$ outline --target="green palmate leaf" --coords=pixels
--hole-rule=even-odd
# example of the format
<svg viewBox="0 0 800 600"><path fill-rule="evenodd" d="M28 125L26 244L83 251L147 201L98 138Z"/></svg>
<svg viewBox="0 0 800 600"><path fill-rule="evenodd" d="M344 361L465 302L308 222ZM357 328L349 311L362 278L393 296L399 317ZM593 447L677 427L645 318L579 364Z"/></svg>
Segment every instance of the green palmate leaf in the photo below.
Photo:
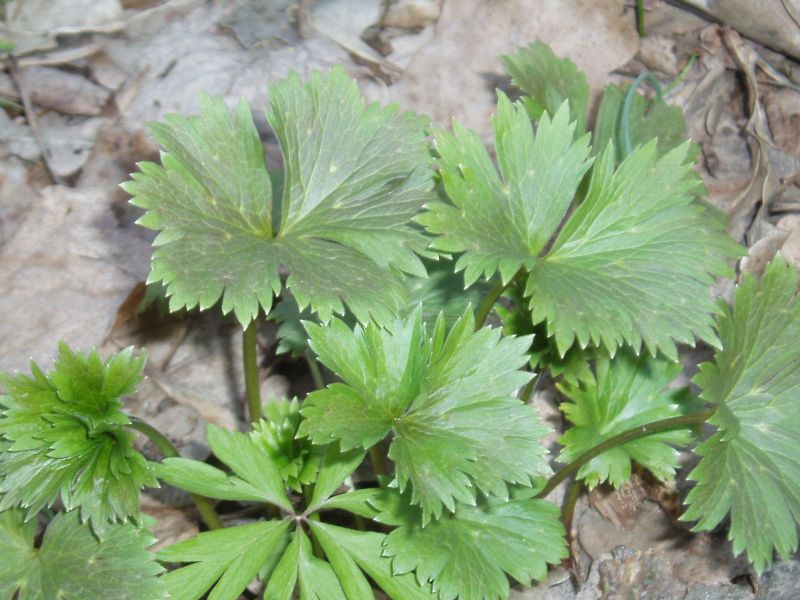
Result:
<svg viewBox="0 0 800 600"><path fill-rule="evenodd" d="M736 292L733 308L727 309L719 321L719 331L723 346L712 363L704 363L694 381L703 389L703 398L718 405L710 421L719 428L717 433L697 447L696 452L703 458L688 477L698 482L686 499L688 508L681 519L697 521L696 530L711 530L731 511L730 537L735 554L745 551L759 574L772 562L773 549L786 560L798 547L796 526L800 518L800 349L800 304L796 296L798 273L779 255L767 268L762 281L747 274Z"/></svg>
<svg viewBox="0 0 800 600"><path fill-rule="evenodd" d="M319 541L340 581L348 598L372 598L371 593L360 570L368 575L392 598L399 600L429 600L437 597L428 583L421 587L412 573L397 574L392 571L391 560L383 556L383 544L387 536L374 532L355 531L336 526L310 521L312 531Z"/></svg>
<svg viewBox="0 0 800 600"><path fill-rule="evenodd" d="M558 387L570 400L559 407L573 425L561 438L560 442L564 447L558 460L567 463L611 437L645 424L683 414L688 407L688 394L686 389L667 389L668 385L680 374L683 365L645 356L637 357L625 350L612 359L602 352L596 357L594 381L575 384L564 383ZM577 472L591 488L606 480L618 488L630 478L632 459L644 466L660 479L668 479L672 477L678 464L679 453L669 444L682 445L690 441L689 430L675 430L648 436L615 447L594 458Z"/></svg>
<svg viewBox="0 0 800 600"><path fill-rule="evenodd" d="M155 473L162 480L190 492L216 499L267 502L291 512L292 505L286 494L286 487L277 464L260 438L260 427L249 434L225 430L209 423L207 430L207 438L212 451L222 463L230 467L232 474L202 462L183 458L168 458L155 467Z"/></svg>
<svg viewBox="0 0 800 600"><path fill-rule="evenodd" d="M590 90L584 74L570 60L557 57L549 46L538 40L526 48L522 48L514 55L502 57L505 68L511 76L513 83L528 96L526 104L535 119L540 119L543 113L555 114L564 101L568 101L571 120L577 123L575 134L580 135L586 132L586 117L589 94Z"/></svg>
<svg viewBox="0 0 800 600"><path fill-rule="evenodd" d="M658 154L662 156L685 142L685 124L681 107L670 106L660 99L648 100L638 93L633 92L629 113L626 115L624 110L625 98L629 90L610 83L605 89L598 113L594 131L593 146L597 154L605 149L609 141L613 141L616 154L616 161L621 162L626 156L628 143L631 149L657 139ZM691 145L690 155L695 158L699 148L695 145ZM626 140L626 126L628 135Z"/></svg>
<svg viewBox="0 0 800 600"><path fill-rule="evenodd" d="M22 600L58 599L69 600L156 600L167 597L162 581L156 576L163 571L147 548L155 541L146 530L127 524L109 526L102 541L95 537L88 525L82 524L77 511L58 514L47 527L40 548L34 548L35 521L25 522L24 512L11 510L0 513L0 574L0 597Z"/></svg>
<svg viewBox="0 0 800 600"><path fill-rule="evenodd" d="M571 204L577 186L590 166L588 134L573 142L574 123L570 125L568 107L563 104L552 119L546 114L541 117L535 137L528 115L519 103L513 104L499 91L498 111L493 121L500 174L495 168L479 136L455 123L453 132L436 131L435 140L444 186L453 204L434 202L418 219L430 232L442 236L435 240L433 247L444 252L464 252L455 265L458 270L464 270L465 281L468 286L482 275L488 278L498 271L506 282L523 266L530 268L555 231Z"/></svg>
<svg viewBox="0 0 800 600"><path fill-rule="evenodd" d="M581 348L577 345L571 346L563 355L559 353L554 343L543 331L539 338L544 340L544 344L534 344L531 353L531 364L538 370L547 369L551 377L560 379L569 384L576 385L582 382L593 383L594 375L590 367L589 361L593 358L597 350L593 347Z"/></svg>
<svg viewBox="0 0 800 600"><path fill-rule="evenodd" d="M0 556L4 557L0 563L0 598L13 598L16 591L23 585L28 586L27 581L37 559L34 539L37 524L35 520L25 520L25 513L18 509L11 509L0 513Z"/></svg>
<svg viewBox="0 0 800 600"><path fill-rule="evenodd" d="M159 561L192 563L162 576L172 597L182 600L193 600L201 597L213 587L208 598L212 600L236 600L247 585L251 582L262 567L272 558L274 562L289 542L289 532L290 520L265 521L202 533L191 539L165 548L158 553Z"/></svg>
<svg viewBox="0 0 800 600"><path fill-rule="evenodd" d="M541 580L546 577L548 563L555 564L567 556L564 528L560 521L558 507L544 500L524 499L503 502L482 500L474 507L459 505L454 513L422 526L422 513L394 490L386 490L375 496L371 502L381 512L375 520L398 527L386 536L384 554L393 557L392 566L394 572L399 574L416 571L416 577L421 584L431 581L441 600L451 600L457 597L463 600L506 599L509 593L507 574L523 584L530 584L532 579Z"/></svg>
<svg viewBox="0 0 800 600"><path fill-rule="evenodd" d="M740 249L726 234L723 226L699 205L692 202L692 194L698 183L686 161L687 144L659 158L656 142L637 148L615 171L612 145L606 149L595 164L586 198L575 210L560 232L548 254L533 266L526 285L534 322L545 321L562 355L577 341L582 346L604 346L613 353L617 347L627 344L638 350L644 344L651 354L661 351L674 361L677 357L676 342L693 344L695 336L713 345L720 343L712 327L714 313L718 311L709 293L714 274L731 274L726 259L740 254Z"/></svg>
<svg viewBox="0 0 800 600"><path fill-rule="evenodd" d="M264 594L265 598L271 600L291 600L294 596L295 587L299 587L301 600L347 600L343 587L332 567L329 563L314 556L309 539L301 528L297 528L291 541L277 565Z"/></svg>
<svg viewBox="0 0 800 600"><path fill-rule="evenodd" d="M322 361L345 381L309 395L301 411L305 418L297 435L307 435L317 444L338 440L345 449L356 447L367 448L393 432L389 455L396 463L398 482L403 491L410 483L412 501L422 507L424 519L440 515L443 509L454 510L456 501L474 504L477 490L507 498L507 482L529 485L532 479L550 472L542 457L546 452L537 440L548 431L538 423L534 410L511 396L532 377L519 369L526 364L530 338L500 338L500 331L485 328L475 332L473 315L468 311L445 336L444 318L440 318L429 337L418 311L413 317L395 322L392 333L372 325L352 331L343 323L335 319L329 327L307 324L312 346Z"/></svg>
<svg viewBox="0 0 800 600"><path fill-rule="evenodd" d="M377 512L368 502L376 492L376 488L363 488L343 494L333 496L324 502L324 509L338 509L345 510L353 514L372 519L376 516Z"/></svg>
<svg viewBox="0 0 800 600"><path fill-rule="evenodd" d="M428 242L407 223L430 197L431 179L424 135L425 120L410 113L399 113L396 107L365 106L356 85L339 66L325 74L315 73L307 84L295 74L270 89L270 105L267 116L281 145L285 166L281 199L275 198L260 141L246 103L239 103L233 123L222 99L202 98L200 117L167 116L164 123L151 125L152 132L165 151L160 165L146 162L124 187L133 197L133 203L148 210L139 223L158 231L150 280L166 283L172 309L198 306L208 308L222 298L222 312L234 311L241 324L249 323L261 307L268 312L274 295L281 291L280 269L285 266L290 274L286 283L302 308L308 305L325 320L344 310L344 302L358 318L386 321L403 305L405 290L396 270L422 275L424 270L415 252L423 252Z"/></svg>
<svg viewBox="0 0 800 600"><path fill-rule="evenodd" d="M462 252L456 267L463 270L468 284L482 275L489 277L498 272L506 282L522 267L530 271L525 290L534 323L545 322L562 356L576 342L581 346L604 346L612 352L623 343L639 349L643 342L652 354L661 351L673 359L677 356L676 342L693 343L696 336L713 344L719 343L712 327L715 305L708 292L714 274L731 273L725 260L741 252L725 233L724 226L691 200L699 182L686 162L687 144L659 158L656 142L638 148L615 170L614 147L608 146L594 166L586 197L574 210L548 251L548 244L568 210L589 164L587 137L573 141L565 105L551 118L543 114L535 135L522 106L510 103L501 93L494 125L500 176L477 135L454 124L454 133L436 132L436 144L444 187L453 204L434 202L418 220L439 237L432 246L444 252Z"/></svg>
<svg viewBox="0 0 800 600"><path fill-rule="evenodd" d="M16 506L24 508L29 518L61 496L66 511L78 507L82 519L90 521L96 532L101 534L109 523L140 518L139 493L143 486L158 486L148 463L133 447L134 435L123 429L130 422L121 409L121 397L134 391L142 376L144 356L134 356L130 347L102 362L96 350L86 355L72 351L63 343L52 372L46 375L32 362L32 375L2 376L1 381L8 393L0 397L0 437L11 444L0 455L0 511Z"/></svg>
<svg viewBox="0 0 800 600"><path fill-rule="evenodd" d="M256 576L269 581L265 599L293 598L295 586L299 584L302 598L342 599L341 585L330 565L314 557L308 547L308 540L297 524L323 506L362 461L365 453L359 449L341 453L335 443L321 449L322 457L309 504L301 515L297 513L285 494L280 474L257 429L251 435L227 431L209 425L209 444L218 458L232 469L233 476L201 462L182 459L167 459L157 470L159 477L188 491L222 499L267 502L277 505L289 515L283 519L261 522L202 533L191 539L166 548L158 553L159 560L188 564L163 576L172 597L182 600L194 600L208 594L209 600L236 600ZM346 499L342 507L348 509Z"/></svg>
<svg viewBox="0 0 800 600"><path fill-rule="evenodd" d="M306 512L313 512L326 503L347 478L354 472L364 459L365 452L358 449L352 449L345 451L341 451L337 444L329 444L324 450L324 454L320 467L313 494L310 498Z"/></svg>

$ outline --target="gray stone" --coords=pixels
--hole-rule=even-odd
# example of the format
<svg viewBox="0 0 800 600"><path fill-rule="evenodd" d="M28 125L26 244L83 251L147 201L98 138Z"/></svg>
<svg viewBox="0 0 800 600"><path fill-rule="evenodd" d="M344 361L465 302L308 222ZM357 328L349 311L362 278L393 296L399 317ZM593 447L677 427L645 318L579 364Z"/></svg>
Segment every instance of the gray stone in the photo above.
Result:
<svg viewBox="0 0 800 600"><path fill-rule="evenodd" d="M708 584L700 584L691 587L682 600L752 600L755 596L748 586L729 584L718 584L714 585Z"/></svg>
<svg viewBox="0 0 800 600"><path fill-rule="evenodd" d="M798 559L777 563L760 577L757 587L756 599L760 600L797 600L800 596L800 562Z"/></svg>
<svg viewBox="0 0 800 600"><path fill-rule="evenodd" d="M606 600L626 600L633 598L640 600L672 600L683 597L687 586L675 578L672 572L670 562L663 552L652 550L644 552L618 545L612 552L612 558L600 561L599 569L601 586Z"/></svg>

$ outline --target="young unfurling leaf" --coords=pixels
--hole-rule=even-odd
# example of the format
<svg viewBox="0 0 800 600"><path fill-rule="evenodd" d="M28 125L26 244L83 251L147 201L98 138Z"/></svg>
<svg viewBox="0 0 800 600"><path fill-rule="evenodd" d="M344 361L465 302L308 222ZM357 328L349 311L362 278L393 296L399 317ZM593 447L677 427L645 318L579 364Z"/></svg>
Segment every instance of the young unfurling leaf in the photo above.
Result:
<svg viewBox="0 0 800 600"><path fill-rule="evenodd" d="M103 362L96 350L86 355L73 351L63 343L53 369L46 375L32 362L32 375L1 376L7 394L0 396L0 437L11 444L0 455L0 511L16 506L24 508L29 519L42 508L52 505L59 495L66 510L78 509L82 520L89 521L96 532L101 534L110 523L140 519L140 489L144 486L158 486L149 464L133 446L134 435L123 428L130 422L121 409L123 396L132 393L142 377L145 355L135 356L129 347Z"/></svg>
<svg viewBox="0 0 800 600"><path fill-rule="evenodd" d="M259 422L254 424L251 434L253 441L260 444L269 454L275 463L286 486L298 493L302 493L302 486L313 483L316 478L320 460L324 452L324 447L314 446L307 440L295 438L302 417L299 411L299 403L296 398L291 401L273 399L264 405L264 418Z"/></svg>

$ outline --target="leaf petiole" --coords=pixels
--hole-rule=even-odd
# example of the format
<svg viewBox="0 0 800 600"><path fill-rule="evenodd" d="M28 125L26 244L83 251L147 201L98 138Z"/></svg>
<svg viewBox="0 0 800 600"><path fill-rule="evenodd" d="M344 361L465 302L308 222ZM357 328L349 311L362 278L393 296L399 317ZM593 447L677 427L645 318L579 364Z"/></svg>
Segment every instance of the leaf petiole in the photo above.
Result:
<svg viewBox="0 0 800 600"><path fill-rule="evenodd" d="M632 139L630 129L631 112L634 98L638 88L643 82L647 81L654 89L657 101L662 101L663 95L660 81L649 73L641 73L629 87L627 91L624 99L621 117L622 133L622 137L624 146L625 156L630 155L633 151Z"/></svg>
<svg viewBox="0 0 800 600"><path fill-rule="evenodd" d="M644 0L636 0L636 16L637 32L639 37L641 38L645 37L645 19Z"/></svg>
<svg viewBox="0 0 800 600"><path fill-rule="evenodd" d="M624 432L608 439L589 450L555 473L547 482L543 489L537 494L536 498L544 498L566 479L594 458L613 448L649 435L680 428L686 428L706 422L716 412L714 407L701 412L664 419L640 426Z"/></svg>
<svg viewBox="0 0 800 600"><path fill-rule="evenodd" d="M369 448L368 453L372 467L380 486L384 488L381 476L387 476L390 472L377 443Z"/></svg>
<svg viewBox="0 0 800 600"><path fill-rule="evenodd" d="M573 521L574 513L578 498L579 498L583 489L583 481L575 477L569 485L562 508L561 519L565 527L569 557L565 560L569 561L569 568L574 571L577 565L575 556L573 552Z"/></svg>
<svg viewBox="0 0 800 600"><path fill-rule="evenodd" d="M243 339L243 361L245 377L245 383L248 407L249 418L251 423L257 423L262 418L262 412L257 357L257 319L253 318L244 330Z"/></svg>
<svg viewBox="0 0 800 600"><path fill-rule="evenodd" d="M315 385L316 389L320 390L325 388L326 386L322 372L318 362L313 354L308 350L306 350L305 355L308 367Z"/></svg>
<svg viewBox="0 0 800 600"><path fill-rule="evenodd" d="M489 314L497 301L500 297L514 282L527 273L524 267L521 267L513 277L504 283L500 280L496 284L487 294L477 309L475 320L475 331L479 330L484 324Z"/></svg>
<svg viewBox="0 0 800 600"><path fill-rule="evenodd" d="M177 449L168 438L155 428L143 420L131 415L128 427L132 428L145 435L158 449L166 458L181 457ZM202 519L211 530L221 529L225 527L214 509L210 500L203 496L195 494L190 494Z"/></svg>

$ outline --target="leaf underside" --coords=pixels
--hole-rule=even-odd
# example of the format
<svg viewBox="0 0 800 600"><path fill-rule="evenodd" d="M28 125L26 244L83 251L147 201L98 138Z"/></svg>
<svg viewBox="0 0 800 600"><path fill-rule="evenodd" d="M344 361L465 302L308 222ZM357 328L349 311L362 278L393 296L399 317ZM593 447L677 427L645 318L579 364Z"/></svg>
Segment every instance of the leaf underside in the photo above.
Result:
<svg viewBox="0 0 800 600"><path fill-rule="evenodd" d="M84 355L62 344L53 369L47 376L32 362L32 375L3 376L0 380L8 392L1 397L0 437L11 443L0 455L0 512L16 506L24 508L29 519L42 508L52 505L59 496L66 510L79 509L82 520L90 522L96 533L101 534L110 523L140 519L140 489L144 486L158 486L146 459L133 448L134 435L123 428L130 421L121 409L121 397L133 392L142 375L144 356L134 356L130 347L102 362L96 350Z"/></svg>
<svg viewBox="0 0 800 600"><path fill-rule="evenodd" d="M548 431L539 424L533 409L511 396L532 377L521 369L526 363L530 338L500 338L500 331L485 328L475 332L473 315L468 311L445 336L444 318L439 319L430 338L418 313L395 323L391 332L372 325L353 331L337 319L327 328L307 324L312 346L322 361L344 381L309 395L302 410L305 419L297 435L308 435L316 444L339 440L343 448L358 447L367 448L394 432L388 456L395 462L400 489L410 486L412 503L421 505L424 520L441 515L443 509L454 510L456 501L474 504L477 491L507 498L507 483L530 485L532 480L550 472L542 457L546 451L537 440Z"/></svg>
<svg viewBox="0 0 800 600"><path fill-rule="evenodd" d="M563 383L558 388L570 399L560 407L573 426L558 440L564 447L558 459L561 463L568 463L609 438L642 425L683 414L686 407L686 389L666 389L682 370L682 364L645 356L635 357L630 351L623 351L611 360L605 352L596 357L594 379L578 384ZM684 445L690 441L690 433L685 429L654 434L615 447L594 458L577 472L591 489L606 480L617 489L630 478L632 459L645 467L662 480L671 479L678 464L679 453L670 445Z"/></svg>
<svg viewBox="0 0 800 600"><path fill-rule="evenodd" d="M274 296L281 292L281 268L289 269L287 284L302 308L308 305L325 321L334 313L343 313L345 304L361 320L389 321L404 304L405 291L399 271L424 275L424 269L414 252L424 253L427 241L407 224L429 198L432 183L424 134L425 120L411 113L399 113L396 107L366 106L355 84L340 66L305 83L295 73L271 88L267 116L283 152L285 171L281 199L275 198L262 147L248 107L240 101L233 122L222 99L201 98L201 117L167 116L164 122L149 126L164 151L160 165L145 162L123 187L133 196L132 203L148 210L138 223L157 231L150 280L166 283L171 310L196 307L208 308L222 298L222 312L232 311L244 326L263 308L268 313Z"/></svg>
<svg viewBox="0 0 800 600"><path fill-rule="evenodd" d="M146 530L125 523L109 526L102 541L97 539L88 525L82 524L77 511L58 514L47 526L40 549L34 549L35 521L25 522L22 511L10 510L0 513L0 554L4 558L0 562L0 597L22 600L38 600L46 598L114 600L156 600L166 597L163 581L157 576L164 570L146 549L155 541Z"/></svg>
<svg viewBox="0 0 800 600"><path fill-rule="evenodd" d="M703 389L702 398L717 405L717 411L709 421L719 428L718 432L695 449L702 459L688 477L698 483L687 496L683 520L698 520L694 530L711 530L730 512L730 537L735 555L745 551L759 574L771 564L774 549L785 560L798 548L797 525L800 519L800 363L800 307L796 294L798 276L795 268L779 256L768 266L760 282L748 273L736 292L732 310L727 308L718 325L723 346L712 363L704 363L693 381Z"/></svg>

